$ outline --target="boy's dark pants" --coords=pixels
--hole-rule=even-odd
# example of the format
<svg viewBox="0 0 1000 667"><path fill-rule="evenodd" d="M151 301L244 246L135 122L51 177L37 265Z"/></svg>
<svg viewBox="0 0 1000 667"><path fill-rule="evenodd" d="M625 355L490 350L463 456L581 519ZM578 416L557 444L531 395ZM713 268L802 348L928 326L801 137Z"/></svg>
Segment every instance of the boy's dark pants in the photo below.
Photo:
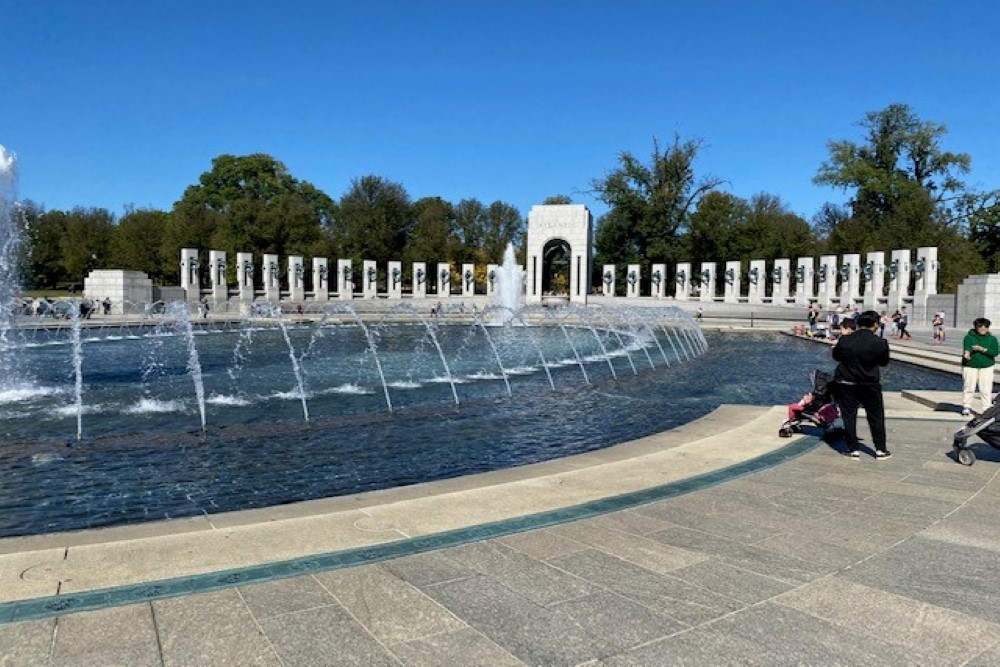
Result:
<svg viewBox="0 0 1000 667"><path fill-rule="evenodd" d="M865 407L867 420L875 449L879 451L886 451L886 436L882 390L880 385L851 385L838 383L835 388L835 394L841 413L847 435L847 451L856 451L859 447L857 435L857 414L859 407Z"/></svg>

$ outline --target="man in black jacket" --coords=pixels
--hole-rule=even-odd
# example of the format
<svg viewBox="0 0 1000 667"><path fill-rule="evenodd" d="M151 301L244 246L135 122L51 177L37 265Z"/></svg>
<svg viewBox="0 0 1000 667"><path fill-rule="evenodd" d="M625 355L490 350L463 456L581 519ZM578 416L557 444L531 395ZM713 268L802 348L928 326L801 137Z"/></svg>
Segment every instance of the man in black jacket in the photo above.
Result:
<svg viewBox="0 0 1000 667"><path fill-rule="evenodd" d="M832 350L833 359L839 362L834 374L835 394L846 430L847 448L846 456L853 459L859 459L859 447L857 435L857 413L860 406L864 406L876 453L876 459L888 459L891 455L887 449L883 401L879 367L889 365L889 343L875 334L880 318L875 311L866 311L859 316L857 333L847 336L842 336Z"/></svg>

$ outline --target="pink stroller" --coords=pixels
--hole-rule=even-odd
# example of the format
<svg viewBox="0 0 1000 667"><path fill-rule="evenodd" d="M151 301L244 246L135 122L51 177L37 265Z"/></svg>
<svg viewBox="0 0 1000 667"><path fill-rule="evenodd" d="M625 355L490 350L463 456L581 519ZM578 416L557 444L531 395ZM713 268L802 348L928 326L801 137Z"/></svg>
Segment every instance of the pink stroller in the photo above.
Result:
<svg viewBox="0 0 1000 667"><path fill-rule="evenodd" d="M838 407L834 401L832 394L833 377L824 371L816 370L811 373L812 399L792 418L785 421L780 428L778 434L782 437L791 437L794 433L803 433L803 427L810 427L819 428L825 431L831 428L836 419L840 416Z"/></svg>

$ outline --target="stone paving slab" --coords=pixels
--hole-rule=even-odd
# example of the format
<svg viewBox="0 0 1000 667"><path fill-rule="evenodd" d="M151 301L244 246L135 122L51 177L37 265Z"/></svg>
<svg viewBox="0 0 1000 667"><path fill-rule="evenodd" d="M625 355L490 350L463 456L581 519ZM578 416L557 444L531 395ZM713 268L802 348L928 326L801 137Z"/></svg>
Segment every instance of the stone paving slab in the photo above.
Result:
<svg viewBox="0 0 1000 667"><path fill-rule="evenodd" d="M992 665L1000 661L1000 607L995 603L1000 576L1000 460L983 459L970 468L955 464L948 451L953 421L902 418L889 420L891 459L850 461L825 444L776 468L633 509L375 564L121 607L0 625L0 664L314 665L319 664L445 665L877 664Z"/></svg>
<svg viewBox="0 0 1000 667"><path fill-rule="evenodd" d="M48 550L0 553L0 602L22 600L55 593L74 593L242 568L377 545L556 510L652 487L710 472L778 450L788 442L777 437L773 424L780 423L781 408L726 406L716 415L684 428L621 445L622 452L593 457L580 456L576 465L566 466L564 462L538 465L533 476L525 468L479 477L480 485L469 479L422 485L420 491L400 491L402 495L378 494L386 502L314 515L312 503L302 516L285 508L276 508L272 520L255 523L234 522L222 528L197 528L188 532L176 532L168 521L163 535L146 535L153 527L145 525L143 538L119 540L120 530L110 542L95 542L91 534L77 544L77 533L50 536ZM50 546L64 540L61 550ZM20 576L30 569L31 578ZM262 511L252 512L260 519Z"/></svg>

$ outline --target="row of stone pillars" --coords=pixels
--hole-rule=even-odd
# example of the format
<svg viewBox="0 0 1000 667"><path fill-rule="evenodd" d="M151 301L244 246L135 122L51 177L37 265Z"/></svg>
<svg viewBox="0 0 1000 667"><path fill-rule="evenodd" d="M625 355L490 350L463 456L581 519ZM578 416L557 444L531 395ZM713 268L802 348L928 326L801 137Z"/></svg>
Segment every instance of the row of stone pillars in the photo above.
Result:
<svg viewBox="0 0 1000 667"><path fill-rule="evenodd" d="M793 273L790 259L776 259L768 273L766 260L752 260L745 274L739 261L727 261L720 276L717 262L701 263L694 274L691 262L679 262L670 278L676 287L673 296L679 300L714 301L718 299L717 285L721 282L723 286L722 302L772 303L778 305L819 303L824 306L861 304L866 308L897 308L906 302L925 300L927 296L935 294L939 267L936 247L920 247L915 254L910 250L893 250L887 264L884 252L868 252L862 265L860 254L844 254L839 261L835 254L819 257L818 267L813 257L798 258ZM650 296L664 298L669 295L667 264L652 264L649 273ZM626 272L626 297L638 297L644 278L639 264L628 264ZM605 296L616 296L616 266L608 264L602 269L602 289ZM747 296L743 298L743 279L747 280Z"/></svg>
<svg viewBox="0 0 1000 667"><path fill-rule="evenodd" d="M309 300L324 301L331 299L377 298L379 277L385 278L385 295L389 298L401 298L404 290L403 264L399 261L388 261L385 273L380 276L376 262L364 259L360 272L356 271L350 259L338 259L334 268L327 258L311 258L311 290L306 290L306 266L302 256L288 256L282 265L277 254L264 254L258 264L251 253L237 253L235 266L236 286L235 294L241 302L251 303L260 295L267 302L277 302L283 297L293 302ZM449 298L456 280L461 287L454 296L470 297L475 295L475 265L470 263L462 264L460 272L456 277L449 263L439 262L435 265L415 261L412 265L409 294L414 298ZM203 272L207 271L210 297L217 303L225 302L232 294L227 279L229 268L226 251L209 250L208 267L202 267L197 249L187 248L181 250L181 286L190 301L202 297L201 282ZM496 289L497 264L488 264L486 275L486 295L492 295ZM255 289L255 276L259 276L262 292ZM282 273L287 279L287 288L283 290L281 286Z"/></svg>

